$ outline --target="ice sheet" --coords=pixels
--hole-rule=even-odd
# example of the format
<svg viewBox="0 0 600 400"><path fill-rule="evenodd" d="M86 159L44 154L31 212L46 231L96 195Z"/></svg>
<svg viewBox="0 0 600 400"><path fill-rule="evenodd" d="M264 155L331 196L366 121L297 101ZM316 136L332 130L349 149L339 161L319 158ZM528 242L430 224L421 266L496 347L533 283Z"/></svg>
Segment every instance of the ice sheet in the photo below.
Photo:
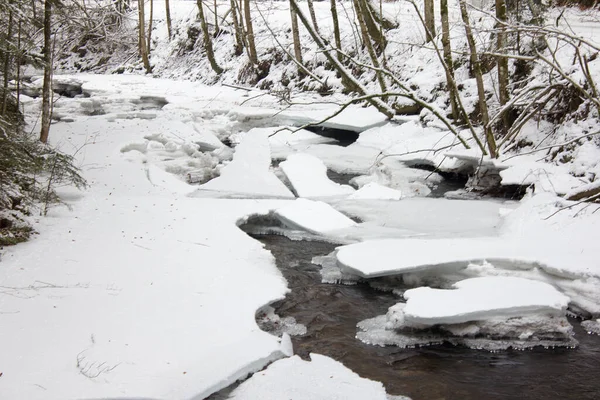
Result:
<svg viewBox="0 0 600 400"><path fill-rule="evenodd" d="M311 198L315 198L335 196L345 196L354 192L353 188L347 185L340 185L330 180L327 176L327 169L324 163L317 158L311 155L303 153L292 154L283 162L279 165L295 190L299 197Z"/></svg>

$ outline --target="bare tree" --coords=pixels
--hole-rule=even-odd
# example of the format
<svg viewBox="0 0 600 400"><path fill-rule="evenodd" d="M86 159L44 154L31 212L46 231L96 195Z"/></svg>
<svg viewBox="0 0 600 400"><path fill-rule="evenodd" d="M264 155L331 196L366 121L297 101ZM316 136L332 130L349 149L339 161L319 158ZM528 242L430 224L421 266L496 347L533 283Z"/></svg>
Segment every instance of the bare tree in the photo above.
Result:
<svg viewBox="0 0 600 400"><path fill-rule="evenodd" d="M388 105L380 99L381 95L375 94L369 94L366 88L352 76L352 75L339 61L336 56L333 55L324 41L314 29L311 24L301 11L296 0L290 0L290 4L294 9L303 25L304 25L308 32L329 62L338 72L342 78L342 82L350 91L354 91L363 96L361 100L365 101L374 106L377 110L385 115L389 118L392 118L395 114L394 110Z"/></svg>
<svg viewBox="0 0 600 400"><path fill-rule="evenodd" d="M476 80L478 95L478 102L479 110L489 153L489 155L493 158L497 157L497 152L495 139L489 123L489 117L486 98L481 65L481 61L478 55L477 47L474 38L466 6L465 0L459 0L459 5L462 19L464 26L469 48L471 65Z"/></svg>
<svg viewBox="0 0 600 400"><path fill-rule="evenodd" d="M214 12L214 22L215 28L214 37L216 37L219 35L220 31L218 17L218 7L217 0L213 0Z"/></svg>
<svg viewBox="0 0 600 400"><path fill-rule="evenodd" d="M433 40L436 34L435 23L434 0L424 0L424 14L426 33L426 41L429 42Z"/></svg>
<svg viewBox="0 0 600 400"><path fill-rule="evenodd" d="M151 51L151 42L153 23L153 5L154 1L153 0L149 0L150 6L149 21L148 25L147 40L147 49L149 55Z"/></svg>
<svg viewBox="0 0 600 400"><path fill-rule="evenodd" d="M139 52L143 62L144 67L147 73L151 73L151 68L149 60L149 55L148 50L146 45L145 28L145 19L144 4L144 0L138 0L138 19L139 23L138 32Z"/></svg>
<svg viewBox="0 0 600 400"><path fill-rule="evenodd" d="M291 20L293 43L294 51L294 55L298 64L298 74L300 75L304 72L300 66L302 63L302 53L300 41L299 32L298 20L297 15L293 7L290 7Z"/></svg>
<svg viewBox="0 0 600 400"><path fill-rule="evenodd" d="M7 110L9 89L8 87L12 57L13 52L11 48L11 45L13 33L13 11L11 5L12 1L9 0L8 19L8 28L5 40L4 39L5 49L0 49L0 55L4 56L3 78L4 77L2 93L2 101L0 109L1 113L0 115L6 115Z"/></svg>
<svg viewBox="0 0 600 400"><path fill-rule="evenodd" d="M243 51L244 46L243 35L240 18L238 17L242 16L237 12L239 11L238 6L236 0L230 0L230 4L231 12L234 28L235 40L235 44L234 49L235 55L241 55Z"/></svg>
<svg viewBox="0 0 600 400"><path fill-rule="evenodd" d="M442 31L442 36L441 38L443 50L444 61L446 65L445 70L447 85L451 107L452 116L456 122L459 118L459 114L457 100L458 93L454 84L454 72L453 61L450 37L450 31L448 11L448 0L440 0L440 11Z"/></svg>
<svg viewBox="0 0 600 400"><path fill-rule="evenodd" d="M252 19L250 7L250 0L242 0L244 3L244 13L246 33L246 40L250 62L254 65L258 65L258 57L256 49L253 27L252 23Z"/></svg>
<svg viewBox="0 0 600 400"><path fill-rule="evenodd" d="M315 30L318 34L320 34L318 26L318 24L315 11L314 6L313 0L307 0L307 4L308 6L309 12L313 26Z"/></svg>
<svg viewBox="0 0 600 400"><path fill-rule="evenodd" d="M168 35L169 41L172 37L172 27L170 11L170 5L169 0L165 0L165 4L166 20Z"/></svg>
<svg viewBox="0 0 600 400"><path fill-rule="evenodd" d="M330 8L331 12L333 25L334 37L335 44L337 49L341 49L341 36L340 32L338 16L336 4L336 0L330 0L330 4L331 4ZM339 61L342 61L342 57L339 51L337 55Z"/></svg>
<svg viewBox="0 0 600 400"><path fill-rule="evenodd" d="M366 25L365 18L365 14L368 14L368 9L365 5L365 3L358 0L354 0L355 9L361 32L363 39L363 43L367 49L368 52L371 59L371 63L375 68L375 73L381 89L382 93L385 93L387 90L387 86L383 75L380 70L380 64L377 57L377 54L374 48Z"/></svg>
<svg viewBox="0 0 600 400"><path fill-rule="evenodd" d="M507 19L506 0L495 0L496 16L497 22L497 37L496 50L499 55L496 57L497 63L498 84L499 102L503 107L509 100L509 79L508 58L501 55L507 53L507 40L506 21ZM502 114L502 131L506 132L510 128L509 114L508 110L504 110Z"/></svg>
<svg viewBox="0 0 600 400"><path fill-rule="evenodd" d="M40 141L44 144L48 142L49 133L51 121L52 106L51 102L52 82L52 71L53 67L52 52L52 34L51 30L52 24L52 4L53 0L45 0L44 5L44 38L43 51L44 69L42 95L42 116L40 137Z"/></svg>
<svg viewBox="0 0 600 400"><path fill-rule="evenodd" d="M223 71L216 61L212 44L212 40L209 32L208 27L203 9L203 5L202 0L197 0L198 13L200 20L201 27L203 34L203 42L207 57L212 68L214 72L220 75Z"/></svg>

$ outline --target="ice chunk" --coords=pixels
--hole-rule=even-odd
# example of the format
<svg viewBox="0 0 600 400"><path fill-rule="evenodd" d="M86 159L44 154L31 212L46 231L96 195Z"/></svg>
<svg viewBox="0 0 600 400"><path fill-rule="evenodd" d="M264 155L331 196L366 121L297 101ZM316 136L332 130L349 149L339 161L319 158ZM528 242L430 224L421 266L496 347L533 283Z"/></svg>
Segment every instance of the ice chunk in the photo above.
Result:
<svg viewBox="0 0 600 400"><path fill-rule="evenodd" d="M330 180L327 176L327 169L324 163L316 157L303 153L297 153L289 156L286 161L282 162L280 166L299 197L315 197L344 196L354 192L353 188L347 185L340 185Z"/></svg>
<svg viewBox="0 0 600 400"><path fill-rule="evenodd" d="M337 258L339 265L363 277L374 277L398 274L430 269L436 269L451 271L462 268L472 261L510 257L512 248L495 238L468 239L472 245L468 247L456 247L456 239L383 239L373 240L342 246L338 249Z"/></svg>
<svg viewBox="0 0 600 400"><path fill-rule="evenodd" d="M271 156L267 133L264 129L252 129L243 136L241 142L235 149L233 160L222 169L220 177L200 186L202 191L220 192L226 195L241 196L287 198L295 197L270 170Z"/></svg>
<svg viewBox="0 0 600 400"><path fill-rule="evenodd" d="M598 320L591 320L583 321L581 324L582 326L588 333L593 334L600 335L600 319L596 319Z"/></svg>
<svg viewBox="0 0 600 400"><path fill-rule="evenodd" d="M402 192L373 182L367 184L347 198L352 199L370 199L393 200L400 200L402 197Z"/></svg>
<svg viewBox="0 0 600 400"><path fill-rule="evenodd" d="M319 201L315 201L304 199L298 199L291 203L274 211L274 215L284 223L292 228L301 229L317 234L321 234L340 229L349 228L357 225L354 221L342 214L326 203Z"/></svg>
<svg viewBox="0 0 600 400"><path fill-rule="evenodd" d="M311 361L305 361L297 356L278 361L270 365L265 371L255 374L231 393L229 400L277 400L293 398L295 400L387 400L385 389L381 383L362 378L338 362L328 357L316 354L310 354Z"/></svg>
<svg viewBox="0 0 600 400"><path fill-rule="evenodd" d="M453 325L440 325L435 329L411 330L392 329L389 325L389 319L384 315L361 321L357 325L360 330L357 334L357 338L367 344L382 346L395 346L407 348L447 343L478 349L493 351L505 350L509 348L522 349L527 349L539 346L546 347L576 347L578 343L572 336L572 327L564 316L543 316L539 315L507 318L499 318Z"/></svg>
<svg viewBox="0 0 600 400"><path fill-rule="evenodd" d="M569 302L569 298L547 283L514 277L479 277L459 281L453 285L454 290L435 289L427 287L421 287L408 290L403 294L407 301L406 307L402 311L404 315L404 325L421 325L454 324L500 317L505 318L534 314L563 315Z"/></svg>

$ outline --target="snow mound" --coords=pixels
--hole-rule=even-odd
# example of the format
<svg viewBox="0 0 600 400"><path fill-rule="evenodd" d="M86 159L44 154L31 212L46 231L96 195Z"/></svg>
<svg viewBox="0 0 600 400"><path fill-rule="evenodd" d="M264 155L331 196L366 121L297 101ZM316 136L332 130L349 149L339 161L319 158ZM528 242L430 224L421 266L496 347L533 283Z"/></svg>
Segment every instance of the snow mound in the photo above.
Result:
<svg viewBox="0 0 600 400"><path fill-rule="evenodd" d="M306 400L388 400L385 390L381 383L362 378L338 362L328 357L316 354L310 354L311 361L305 361L296 356L274 362L264 371L255 374L231 393L229 399L234 400L279 400L283 399Z"/></svg>
<svg viewBox="0 0 600 400"><path fill-rule="evenodd" d="M296 229L302 229L317 234L325 234L331 231L353 227L357 225L354 221L342 214L326 203L304 199L296 199L295 201L274 211L274 215L289 227Z"/></svg>
<svg viewBox="0 0 600 400"><path fill-rule="evenodd" d="M284 198L293 198L294 196L274 174L270 169L271 161L271 155L268 137L268 130L255 128L243 135L241 142L236 146L233 160L220 171L220 176L200 186L199 196L203 191L210 191L237 197L261 197Z"/></svg>
<svg viewBox="0 0 600 400"><path fill-rule="evenodd" d="M402 192L398 190L387 187L374 182L372 182L367 184L347 198L352 199L369 199L392 200L400 200L402 197Z"/></svg>
<svg viewBox="0 0 600 400"><path fill-rule="evenodd" d="M421 287L408 290L403 294L407 300L406 307L400 310L394 309L392 313L402 313L405 324L410 326L419 325L454 324L471 321L482 320L499 317L507 318L533 314L563 315L570 299L547 283L514 277L479 277L459 281L453 285L454 290L435 289L428 287Z"/></svg>
<svg viewBox="0 0 600 400"><path fill-rule="evenodd" d="M280 167L283 171L299 197L317 197L344 196L354 192L353 188L347 185L340 185L330 180L327 176L327 169L324 163L316 157L305 153L299 153L288 156L287 160L281 163Z"/></svg>

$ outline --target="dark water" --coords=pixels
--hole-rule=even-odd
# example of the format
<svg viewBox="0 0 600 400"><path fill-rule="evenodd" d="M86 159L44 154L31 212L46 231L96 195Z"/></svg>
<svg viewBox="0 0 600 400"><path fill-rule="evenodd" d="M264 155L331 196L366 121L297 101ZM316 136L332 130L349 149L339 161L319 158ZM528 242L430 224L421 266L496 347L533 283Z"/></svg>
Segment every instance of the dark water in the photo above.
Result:
<svg viewBox="0 0 600 400"><path fill-rule="evenodd" d="M510 350L494 353L449 346L434 346L416 349L383 348L364 344L355 338L357 322L382 314L398 300L393 294L376 291L365 284L353 286L322 284L317 266L310 264L313 256L329 254L336 246L318 242L292 241L282 236L255 236L272 252L292 291L284 300L273 304L277 314L283 317L291 316L307 327L308 333L302 337L292 337L295 353L306 359L311 352L323 354L338 360L361 376L383 382L388 393L407 395L415 400L454 399L458 400L507 399L600 399L600 337L588 335L581 329L577 320L572 320L580 346L576 349L538 349L523 351Z"/></svg>

